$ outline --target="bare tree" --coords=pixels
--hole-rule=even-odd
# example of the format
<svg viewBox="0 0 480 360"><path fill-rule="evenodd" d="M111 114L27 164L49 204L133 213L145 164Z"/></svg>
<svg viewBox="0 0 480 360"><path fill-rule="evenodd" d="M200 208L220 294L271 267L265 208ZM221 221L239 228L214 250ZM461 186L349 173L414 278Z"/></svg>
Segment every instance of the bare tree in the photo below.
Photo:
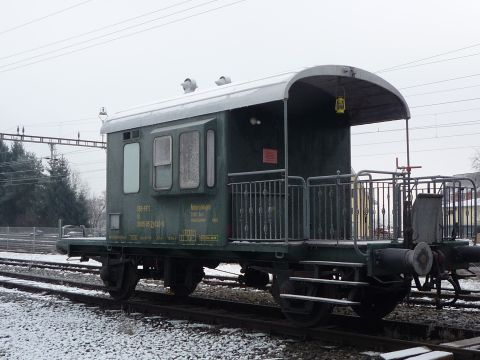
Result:
<svg viewBox="0 0 480 360"><path fill-rule="evenodd" d="M95 228L101 228L105 227L106 223L106 210L105 191L103 191L100 196L95 197L95 196L90 197L87 201L88 204L89 222L90 227Z"/></svg>
<svg viewBox="0 0 480 360"><path fill-rule="evenodd" d="M472 166L475 170L480 171L480 151L476 149L474 157L472 159Z"/></svg>

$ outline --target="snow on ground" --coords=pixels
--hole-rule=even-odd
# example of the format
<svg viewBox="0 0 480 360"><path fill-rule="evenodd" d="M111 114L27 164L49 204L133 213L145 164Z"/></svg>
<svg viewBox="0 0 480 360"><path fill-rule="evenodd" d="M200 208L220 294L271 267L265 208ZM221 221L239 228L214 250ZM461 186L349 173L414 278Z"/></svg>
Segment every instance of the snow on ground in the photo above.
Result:
<svg viewBox="0 0 480 360"><path fill-rule="evenodd" d="M54 262L63 263L77 263L93 265L102 265L98 262L93 260L89 260L88 262L80 262L79 258L69 258L65 255L55 254L37 254L27 253L5 252L0 252L0 258L19 259L23 260L40 261Z"/></svg>
<svg viewBox="0 0 480 360"><path fill-rule="evenodd" d="M94 359L98 360L109 359L266 359L283 358L283 352L289 341L272 338L264 334L245 332L239 329L225 328L176 320L169 320L158 316L144 318L136 314L127 315L121 312L107 312L62 300L55 297L27 293L15 290L0 288L0 358L11 359Z"/></svg>
<svg viewBox="0 0 480 360"><path fill-rule="evenodd" d="M74 293L78 293L86 295L97 296L103 296L107 297L106 292L102 291L89 290L83 289L62 285L43 283L39 284L39 283L35 281L25 280L13 278L8 277L0 276L0 281L9 283L22 284L39 287L43 289L47 289L63 291Z"/></svg>
<svg viewBox="0 0 480 360"><path fill-rule="evenodd" d="M335 360L360 359L364 357L355 349L338 347L318 342L279 338L235 328L229 328L169 319L157 316L153 317L144 317L139 314L128 314L118 311L105 311L48 295L34 294L0 287L0 359L33 359L38 360L49 359L93 359L97 360L124 359L303 359ZM65 262L67 257L60 255L17 254L2 252L0 257L17 258L42 261ZM231 294L219 296L216 292L232 290L224 287L212 287L200 284L195 293L232 299ZM233 289L257 303L259 295L271 296L262 291L249 292L245 289ZM220 269L238 274L240 270L240 266L221 264ZM91 293L87 290L71 289L75 291ZM226 273L217 272L220 276ZM37 270L43 272L48 270Z"/></svg>

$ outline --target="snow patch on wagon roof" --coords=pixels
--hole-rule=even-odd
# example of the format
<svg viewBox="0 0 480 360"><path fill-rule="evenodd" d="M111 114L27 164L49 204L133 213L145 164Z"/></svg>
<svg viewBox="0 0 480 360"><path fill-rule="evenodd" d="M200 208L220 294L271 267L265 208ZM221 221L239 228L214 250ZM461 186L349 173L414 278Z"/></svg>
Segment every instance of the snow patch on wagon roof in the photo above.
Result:
<svg viewBox="0 0 480 360"><path fill-rule="evenodd" d="M114 117L108 119L102 127L101 132L105 134L187 118L209 114L265 103L287 99L291 96L290 89L296 82L305 82L333 96L338 84L347 89L348 98L353 102L353 108L349 115L353 124L360 124L408 118L410 117L408 106L399 91L389 83L376 75L367 71L348 66L336 65L324 65L306 68L295 71L278 74L255 80L237 83L233 83L190 93L174 98L138 106L116 113Z"/></svg>

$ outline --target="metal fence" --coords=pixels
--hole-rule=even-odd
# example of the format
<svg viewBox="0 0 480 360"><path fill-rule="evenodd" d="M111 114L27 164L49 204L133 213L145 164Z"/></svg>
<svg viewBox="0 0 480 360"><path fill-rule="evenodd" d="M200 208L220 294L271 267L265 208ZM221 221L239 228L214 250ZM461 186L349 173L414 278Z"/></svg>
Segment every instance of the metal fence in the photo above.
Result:
<svg viewBox="0 0 480 360"><path fill-rule="evenodd" d="M356 174L339 174L331 176L310 177L305 181L299 177L289 177L288 196L288 217L285 216L285 182L281 175L270 172L261 172L234 174L248 179L229 183L231 199L231 240L250 241L285 241L285 222L288 221L288 240L390 240L403 238L404 217L408 201L413 205L419 193L442 194L442 218L441 225L443 238L475 238L477 233L477 212L478 208L477 191L474 182L467 178L437 177L409 178L405 173L374 171L363 171ZM259 176L267 178L275 174L277 178L257 180ZM247 177L258 177L251 180Z"/></svg>
<svg viewBox="0 0 480 360"><path fill-rule="evenodd" d="M402 222L402 191L403 181L394 174L389 178L374 179L369 175L367 179L359 178L355 180L356 174L340 174L332 176L313 177L306 180L309 193L309 202L308 206L310 217L309 238L313 240L327 239L332 240L349 240L355 235L359 240L370 239L391 239L400 237Z"/></svg>
<svg viewBox="0 0 480 360"><path fill-rule="evenodd" d="M233 182L229 183L231 200L231 240L248 241L276 241L285 240L285 222L288 221L288 240L300 240L304 238L306 220L305 182L301 177L289 177L288 196L288 219L285 215L285 179L279 179L260 180Z"/></svg>
<svg viewBox="0 0 480 360"><path fill-rule="evenodd" d="M478 203L476 186L472 179L456 177L439 177L423 177L413 179L411 184L412 188L412 195L413 201L420 193L433 193L443 195L442 202L442 234L443 238L468 238L475 239L479 229L477 227L479 201Z"/></svg>
<svg viewBox="0 0 480 360"><path fill-rule="evenodd" d="M29 253L39 253L52 254L56 253L56 243L59 238L60 234L59 228L49 227L0 227L0 251L22 252ZM105 229L97 229L67 226L63 228L63 237L82 237L105 236Z"/></svg>

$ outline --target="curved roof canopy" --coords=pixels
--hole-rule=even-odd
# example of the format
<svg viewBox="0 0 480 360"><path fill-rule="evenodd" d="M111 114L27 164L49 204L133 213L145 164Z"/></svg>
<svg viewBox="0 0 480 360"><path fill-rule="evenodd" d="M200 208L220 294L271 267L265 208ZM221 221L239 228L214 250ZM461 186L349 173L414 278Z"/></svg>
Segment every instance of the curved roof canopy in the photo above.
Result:
<svg viewBox="0 0 480 360"><path fill-rule="evenodd" d="M101 133L109 133L203 115L270 102L288 99L290 95L290 88L297 83L305 83L333 96L346 94L347 113L351 125L355 125L410 118L409 110L405 100L398 90L386 81L374 74L360 69L348 66L334 65L324 65L307 68L297 71L279 74L252 81L224 85L202 91L185 94L179 97L136 107L120 112L105 122L101 129Z"/></svg>

